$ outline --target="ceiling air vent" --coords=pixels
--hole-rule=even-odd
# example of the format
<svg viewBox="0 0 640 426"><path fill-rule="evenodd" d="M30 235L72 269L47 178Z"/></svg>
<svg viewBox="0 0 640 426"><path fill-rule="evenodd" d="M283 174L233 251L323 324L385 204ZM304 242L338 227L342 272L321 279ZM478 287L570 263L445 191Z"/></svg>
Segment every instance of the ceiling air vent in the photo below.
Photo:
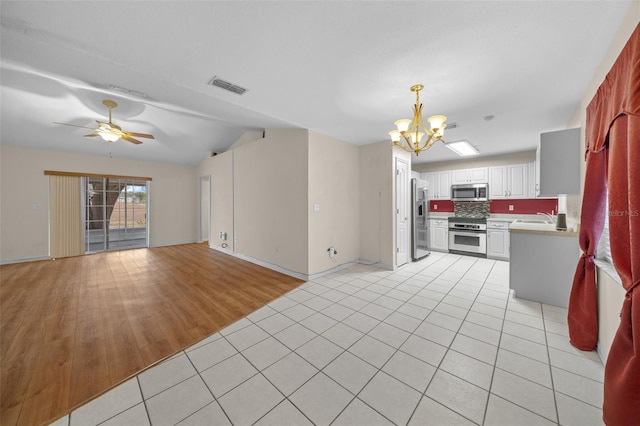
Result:
<svg viewBox="0 0 640 426"><path fill-rule="evenodd" d="M446 131L447 130L451 130L456 128L460 126L458 124L454 122L455 123L447 123Z"/></svg>
<svg viewBox="0 0 640 426"><path fill-rule="evenodd" d="M207 84L218 87L231 92L235 93L239 95L242 95L248 90L244 88L231 83L224 80L216 76L214 76Z"/></svg>

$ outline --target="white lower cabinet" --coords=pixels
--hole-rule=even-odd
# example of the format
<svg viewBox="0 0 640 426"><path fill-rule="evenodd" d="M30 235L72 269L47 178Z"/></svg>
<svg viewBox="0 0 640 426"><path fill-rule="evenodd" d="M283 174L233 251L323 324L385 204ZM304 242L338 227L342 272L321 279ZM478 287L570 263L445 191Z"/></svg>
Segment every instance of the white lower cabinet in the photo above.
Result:
<svg viewBox="0 0 640 426"><path fill-rule="evenodd" d="M431 250L448 252L448 220L438 219L429 219L429 235L430 233L429 241Z"/></svg>
<svg viewBox="0 0 640 426"><path fill-rule="evenodd" d="M509 226L509 222L487 220L487 257L494 259L508 260L509 258L510 241Z"/></svg>

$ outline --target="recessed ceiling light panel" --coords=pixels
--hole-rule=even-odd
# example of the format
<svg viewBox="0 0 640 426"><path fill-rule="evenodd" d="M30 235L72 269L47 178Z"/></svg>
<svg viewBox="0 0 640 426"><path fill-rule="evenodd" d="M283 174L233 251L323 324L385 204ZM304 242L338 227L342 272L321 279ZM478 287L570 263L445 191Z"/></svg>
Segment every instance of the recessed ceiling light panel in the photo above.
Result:
<svg viewBox="0 0 640 426"><path fill-rule="evenodd" d="M474 147L466 140L462 140L458 141L445 143L445 146L460 156L472 156L479 155L479 151Z"/></svg>

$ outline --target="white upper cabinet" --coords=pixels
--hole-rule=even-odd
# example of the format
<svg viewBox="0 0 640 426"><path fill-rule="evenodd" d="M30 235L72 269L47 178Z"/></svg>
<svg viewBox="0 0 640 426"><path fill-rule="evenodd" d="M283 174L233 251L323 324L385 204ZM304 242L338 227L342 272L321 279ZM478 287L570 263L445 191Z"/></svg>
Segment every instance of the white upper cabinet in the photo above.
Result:
<svg viewBox="0 0 640 426"><path fill-rule="evenodd" d="M541 134L541 137L537 153L537 162L539 181L539 196L548 197L554 197L560 194L580 194L580 175L581 145L580 128L575 128Z"/></svg>
<svg viewBox="0 0 640 426"><path fill-rule="evenodd" d="M528 190L527 198L535 198L538 196L539 182L536 172L536 162L532 162L527 164L528 172L528 177L527 175L528 182L527 186Z"/></svg>
<svg viewBox="0 0 640 426"><path fill-rule="evenodd" d="M489 178L488 182L489 188L489 199L498 199L507 198L507 184L508 180L507 175L507 166L496 166L489 168Z"/></svg>
<svg viewBox="0 0 640 426"><path fill-rule="evenodd" d="M489 199L495 199L518 198L528 198L529 194L529 189L527 184L528 180L528 164L513 165L489 167Z"/></svg>
<svg viewBox="0 0 640 426"><path fill-rule="evenodd" d="M450 200L451 171L441 171L439 172L432 172L424 173L423 179L427 181L428 185L428 199Z"/></svg>
<svg viewBox="0 0 640 426"><path fill-rule="evenodd" d="M451 184L479 183L488 183L488 168L484 167L485 168L460 169L451 171Z"/></svg>
<svg viewBox="0 0 640 426"><path fill-rule="evenodd" d="M508 198L528 198L528 190L527 181L528 169L527 164L520 164L516 165L508 166L508 176L509 180L508 185Z"/></svg>

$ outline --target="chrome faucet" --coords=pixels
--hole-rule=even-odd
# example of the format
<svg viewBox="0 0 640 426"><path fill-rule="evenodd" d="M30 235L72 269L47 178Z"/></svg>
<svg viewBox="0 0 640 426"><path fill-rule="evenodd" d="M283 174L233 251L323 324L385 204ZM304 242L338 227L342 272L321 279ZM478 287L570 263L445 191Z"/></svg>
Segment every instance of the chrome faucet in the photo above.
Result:
<svg viewBox="0 0 640 426"><path fill-rule="evenodd" d="M541 215L544 216L553 223L555 224L555 217L552 215L545 213L538 212L537 215Z"/></svg>

